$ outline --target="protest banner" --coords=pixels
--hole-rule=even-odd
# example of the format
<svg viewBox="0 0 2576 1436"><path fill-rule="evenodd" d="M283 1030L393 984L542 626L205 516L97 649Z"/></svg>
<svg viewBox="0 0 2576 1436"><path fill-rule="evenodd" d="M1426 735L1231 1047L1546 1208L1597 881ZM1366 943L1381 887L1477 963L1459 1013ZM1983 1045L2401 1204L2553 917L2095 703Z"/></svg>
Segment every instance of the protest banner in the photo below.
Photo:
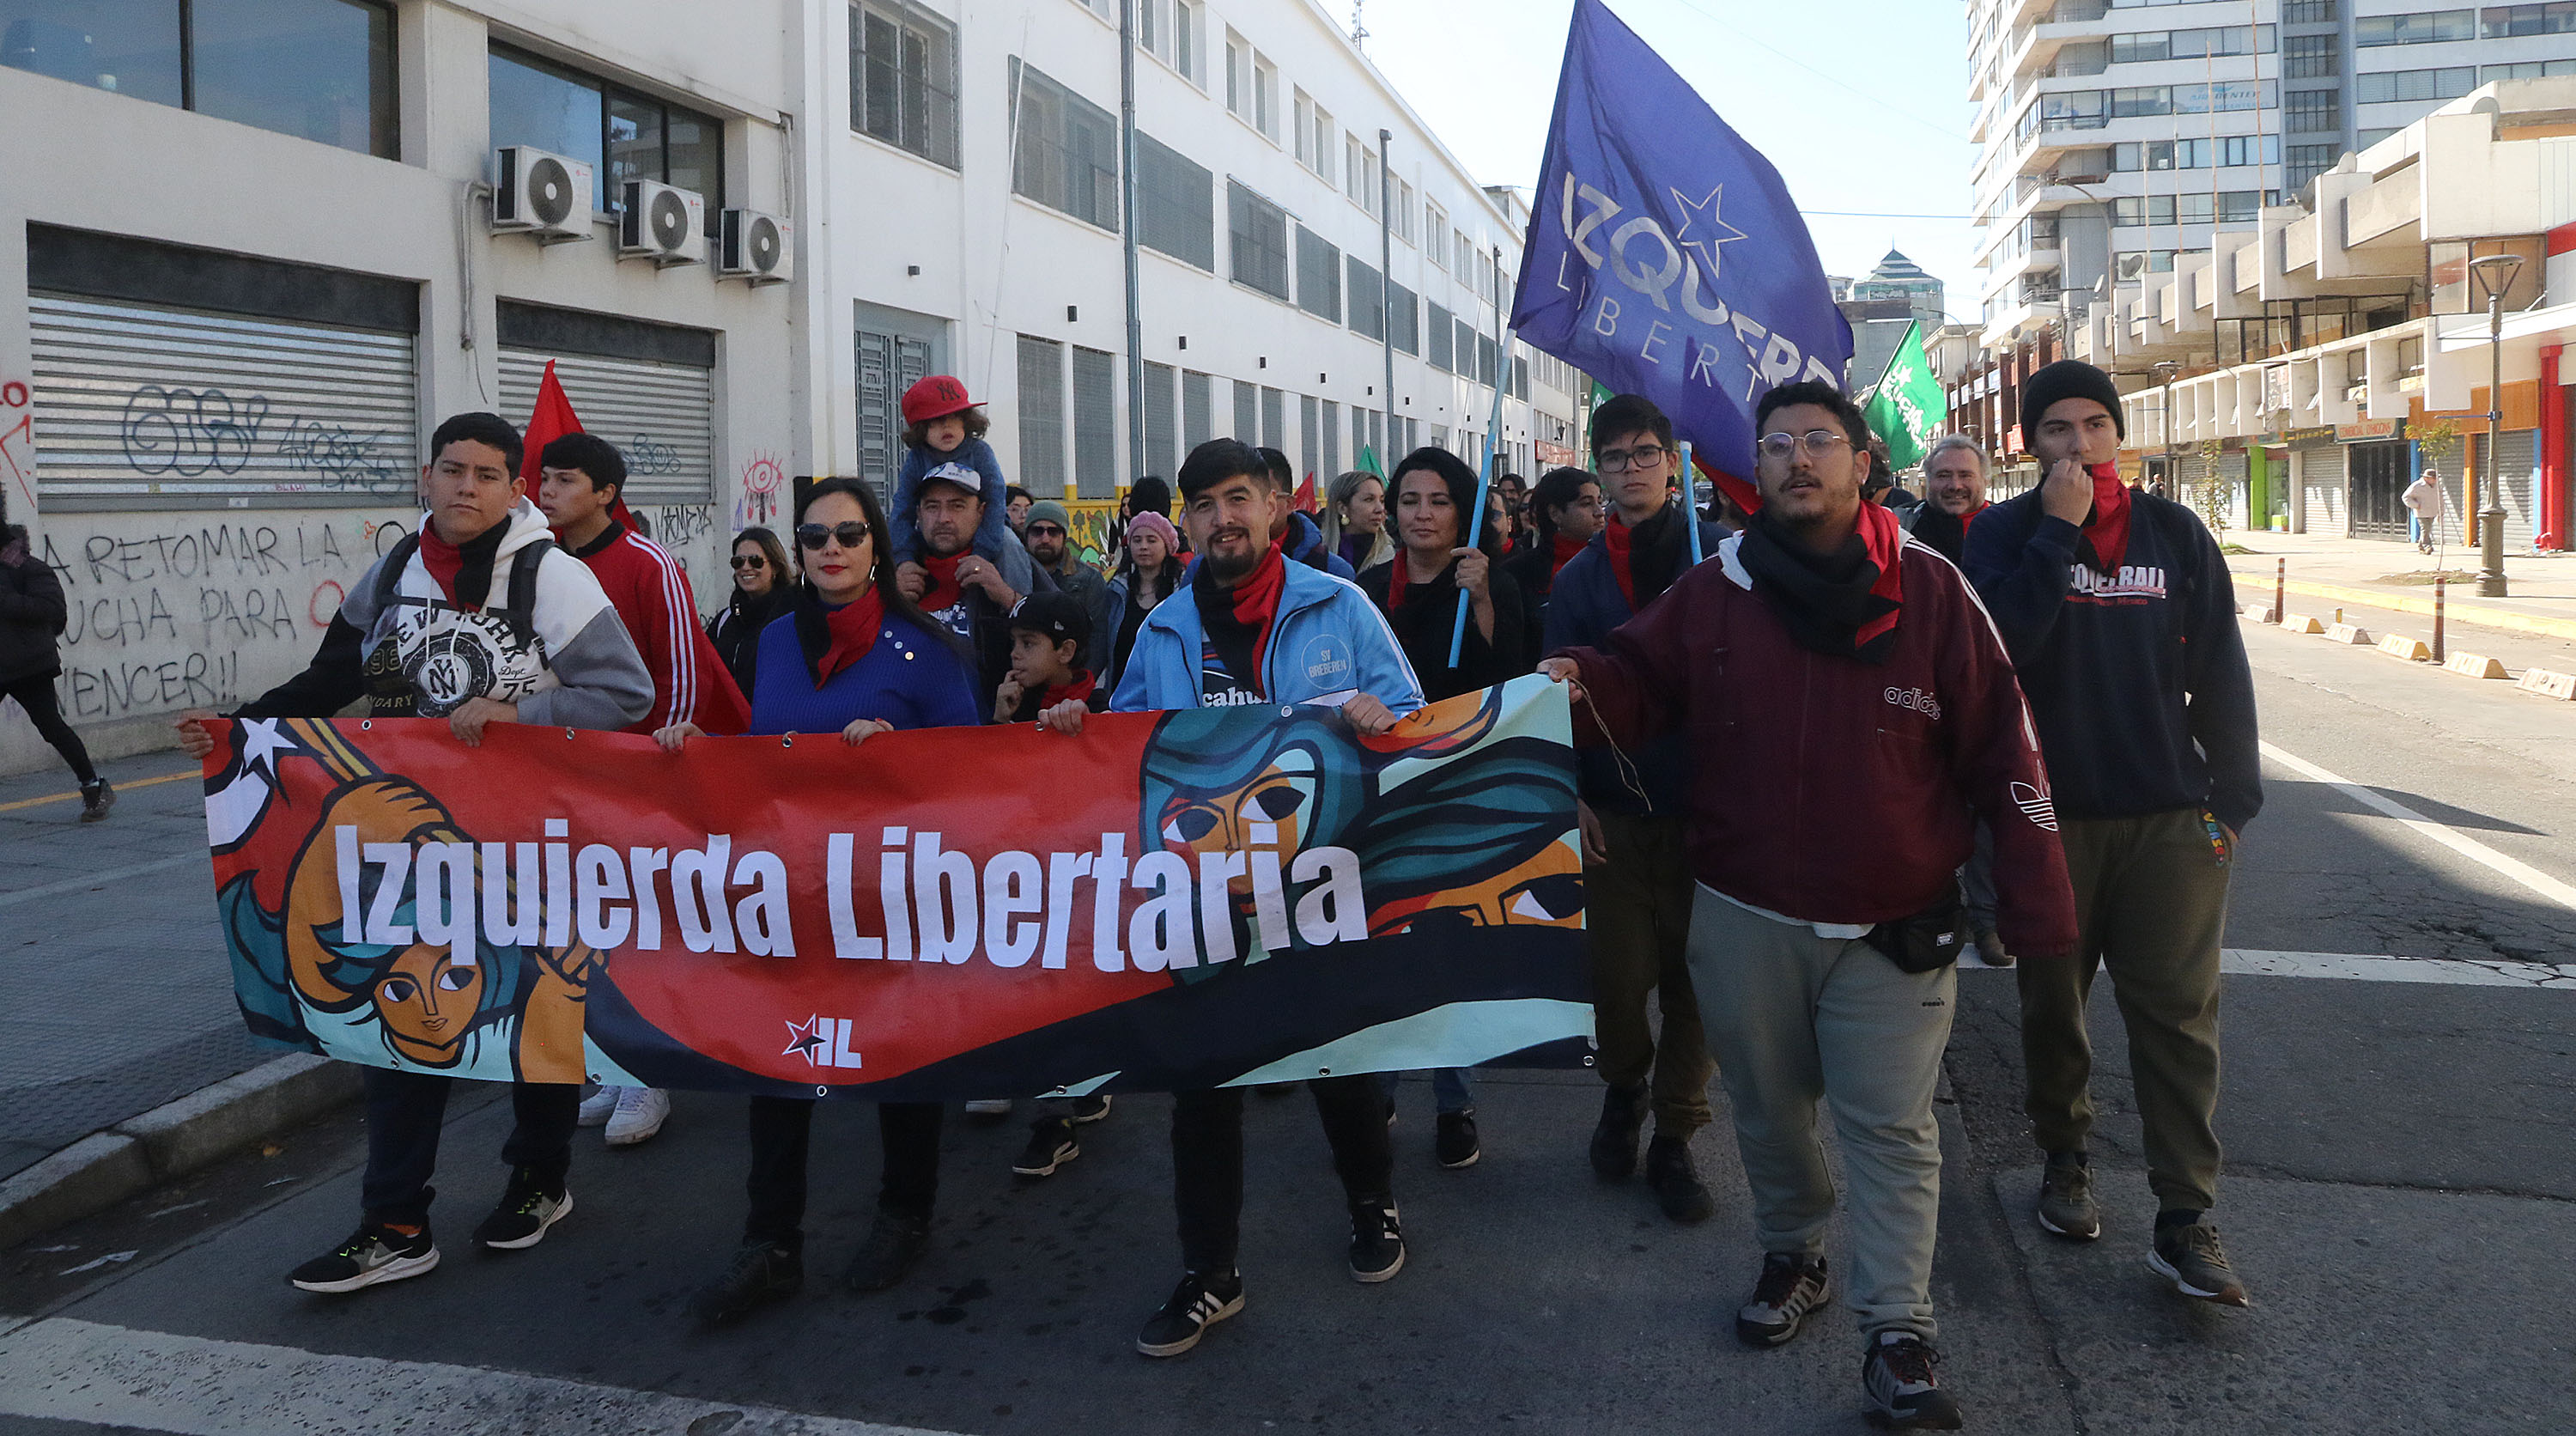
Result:
<svg viewBox="0 0 2576 1436"><path fill-rule="evenodd" d="M496 724L470 749L437 720L216 721L205 798L218 902L244 1018L260 1037L352 1062L469 1077L911 1100L1070 1090L1171 1090L1480 1063L1590 1034L1569 716L1562 689L1534 677L1432 706L1381 738L1357 739L1332 709L1280 707L1096 716L1078 738L1018 726L883 733L852 749L834 735L694 739L676 756L637 736Z"/></svg>

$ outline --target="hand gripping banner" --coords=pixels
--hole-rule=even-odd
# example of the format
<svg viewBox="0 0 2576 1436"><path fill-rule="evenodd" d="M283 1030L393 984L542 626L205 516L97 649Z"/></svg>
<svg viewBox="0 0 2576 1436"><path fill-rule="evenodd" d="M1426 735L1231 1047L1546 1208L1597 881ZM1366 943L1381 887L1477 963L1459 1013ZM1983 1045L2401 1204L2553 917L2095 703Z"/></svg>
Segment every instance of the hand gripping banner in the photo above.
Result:
<svg viewBox="0 0 2576 1436"><path fill-rule="evenodd" d="M1568 711L1562 689L1534 677L1434 705L1379 739L1357 739L1331 709L1261 708L1098 716L1074 739L1019 726L880 734L853 750L835 735L696 739L675 756L636 736L497 724L471 749L435 720L250 720L219 724L205 789L216 890L241 1010L257 1036L346 1061L469 1077L911 1100L1105 1090L1170 1090L1483 1063L1591 1035Z"/></svg>

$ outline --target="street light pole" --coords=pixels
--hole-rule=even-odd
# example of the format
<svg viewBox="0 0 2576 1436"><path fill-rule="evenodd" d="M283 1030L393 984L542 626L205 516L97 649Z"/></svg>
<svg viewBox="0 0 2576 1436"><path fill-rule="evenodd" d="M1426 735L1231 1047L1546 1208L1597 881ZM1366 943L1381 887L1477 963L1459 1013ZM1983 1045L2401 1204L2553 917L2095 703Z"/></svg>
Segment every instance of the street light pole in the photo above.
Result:
<svg viewBox="0 0 2576 1436"><path fill-rule="evenodd" d="M2156 361L2152 367L2158 371L2163 381L2159 424L2164 450L2164 481L2173 491L2173 496L2179 498L2178 470L2175 461L2175 443L2173 405L2173 381L2181 365L2177 360Z"/></svg>
<svg viewBox="0 0 2576 1436"><path fill-rule="evenodd" d="M2501 326L2504 298L2523 262L2518 255L2500 254L2473 259L2471 266L2488 292L2491 368L2487 430L2479 508L2481 564L2477 588L2480 596L2503 597L2508 595L2507 577L2503 568L2503 529L2505 514L2499 461L2502 411L2501 388Z"/></svg>

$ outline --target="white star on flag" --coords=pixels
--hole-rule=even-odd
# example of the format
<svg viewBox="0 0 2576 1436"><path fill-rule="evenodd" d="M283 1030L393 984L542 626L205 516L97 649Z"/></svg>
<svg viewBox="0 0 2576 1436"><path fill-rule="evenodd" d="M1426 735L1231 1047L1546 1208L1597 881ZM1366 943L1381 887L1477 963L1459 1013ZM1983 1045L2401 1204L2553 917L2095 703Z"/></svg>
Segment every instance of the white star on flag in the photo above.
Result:
<svg viewBox="0 0 2576 1436"><path fill-rule="evenodd" d="M1747 238L1746 234L1725 222L1719 212L1724 187L1721 183L1699 202L1692 202L1678 188L1669 191L1684 218L1674 238L1680 248L1696 250L1703 260L1707 277L1713 285L1720 273L1722 245ZM1688 238L1694 225L1704 221L1706 226L1700 238Z"/></svg>

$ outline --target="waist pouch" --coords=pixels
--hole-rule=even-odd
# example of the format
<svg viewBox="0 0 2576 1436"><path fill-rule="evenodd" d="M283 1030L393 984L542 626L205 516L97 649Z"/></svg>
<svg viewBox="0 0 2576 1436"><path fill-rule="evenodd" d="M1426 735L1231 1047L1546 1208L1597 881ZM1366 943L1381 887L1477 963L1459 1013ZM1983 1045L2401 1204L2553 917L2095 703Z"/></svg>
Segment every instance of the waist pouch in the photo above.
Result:
<svg viewBox="0 0 2576 1436"><path fill-rule="evenodd" d="M1901 970L1912 974L1930 972L1955 964L1969 934L1960 889L1953 877L1944 896L1921 913L1875 926L1862 938Z"/></svg>

